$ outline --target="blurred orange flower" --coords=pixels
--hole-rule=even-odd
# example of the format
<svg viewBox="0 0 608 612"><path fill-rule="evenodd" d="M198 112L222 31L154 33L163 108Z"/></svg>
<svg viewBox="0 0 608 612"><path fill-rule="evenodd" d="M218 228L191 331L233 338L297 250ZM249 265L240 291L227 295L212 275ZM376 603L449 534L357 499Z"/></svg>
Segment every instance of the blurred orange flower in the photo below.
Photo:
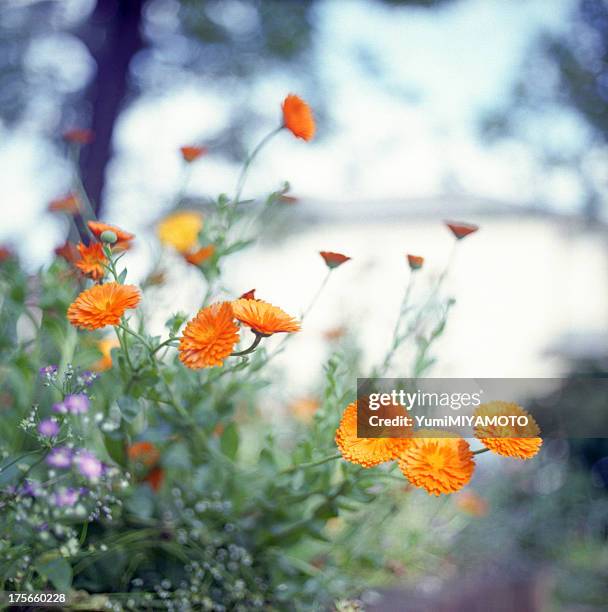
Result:
<svg viewBox="0 0 608 612"><path fill-rule="evenodd" d="M334 342L344 337L347 332L347 328L343 326L339 326L327 330L323 333L323 337L330 342Z"/></svg>
<svg viewBox="0 0 608 612"><path fill-rule="evenodd" d="M164 482L165 474L164 470L160 466L152 469L144 479L144 481L148 483L154 492L158 492Z"/></svg>
<svg viewBox="0 0 608 612"><path fill-rule="evenodd" d="M465 490L457 494L456 499L456 504L460 510L473 516L480 517L485 516L488 512L488 502L472 490Z"/></svg>
<svg viewBox="0 0 608 612"><path fill-rule="evenodd" d="M427 492L434 495L447 494L457 491L468 483L473 473L475 465L473 459L473 455L468 444L464 439L451 437L449 432L418 430L414 435L409 446L400 457L398 463L401 470L408 480L415 486L424 488ZM423 437L427 435L432 437Z"/></svg>
<svg viewBox="0 0 608 612"><path fill-rule="evenodd" d="M320 405L318 399L311 397L303 397L294 401L290 404L289 409L296 419L305 423L310 422Z"/></svg>
<svg viewBox="0 0 608 612"><path fill-rule="evenodd" d="M196 316L187 325L180 340L179 351L179 359L189 368L196 369L222 365L224 359L230 355L239 339L239 329L234 320L233 309L229 302L213 304L200 310Z"/></svg>
<svg viewBox="0 0 608 612"><path fill-rule="evenodd" d="M129 446L128 453L129 460L135 463L140 463L145 467L154 467L160 461L160 451L152 442L146 441L138 441Z"/></svg>
<svg viewBox="0 0 608 612"><path fill-rule="evenodd" d="M116 243L111 247L115 250L128 250L131 245L131 241L135 238L134 234L125 231L115 226L97 221L88 221L88 227L96 238L100 239L101 234L105 231L110 231L115 233L118 239Z"/></svg>
<svg viewBox="0 0 608 612"><path fill-rule="evenodd" d="M73 128L75 129L70 129L64 132L63 135L64 140L68 142L81 145L90 144L94 139L94 133L91 129Z"/></svg>
<svg viewBox="0 0 608 612"><path fill-rule="evenodd" d="M283 119L284 126L292 132L297 137L309 141L314 137L316 127L312 111L308 104L296 95L289 94L282 103Z"/></svg>
<svg viewBox="0 0 608 612"><path fill-rule="evenodd" d="M266 302L259 300L240 298L232 303L233 310L235 318L252 329L256 333L263 336L269 336L275 333L291 333L300 331L300 326L299 322L279 308Z"/></svg>
<svg viewBox="0 0 608 612"><path fill-rule="evenodd" d="M485 417L508 417L509 421L522 417L527 420L527 424L523 425L515 424L479 426L475 428L475 435L488 449L500 455L514 457L522 459L529 459L536 455L542 446L542 438L538 437L540 430L534 418L526 411L516 404L500 401L494 401L478 406L473 415Z"/></svg>
<svg viewBox="0 0 608 612"><path fill-rule="evenodd" d="M402 455L410 445L411 438L360 438L357 434L357 400L347 406L342 416L340 424L336 432L335 441L344 459L367 468L395 459Z"/></svg>
<svg viewBox="0 0 608 612"><path fill-rule="evenodd" d="M415 255L407 254L407 257L410 268L413 271L419 270L423 265L424 261L424 257Z"/></svg>
<svg viewBox="0 0 608 612"><path fill-rule="evenodd" d="M184 254L184 259L189 263L196 266L206 261L214 255L215 249L214 245L210 244L190 253Z"/></svg>
<svg viewBox="0 0 608 612"><path fill-rule="evenodd" d="M191 210L179 210L168 215L158 223L157 232L160 241L165 245L175 248L179 253L184 254L191 252L197 246L199 233L203 227L203 217L201 213Z"/></svg>
<svg viewBox="0 0 608 612"><path fill-rule="evenodd" d="M101 243L95 242L91 242L88 246L81 242L76 247L80 256L79 260L75 262L76 267L87 276L96 281L100 280L104 277L106 270L103 266L109 263L104 253Z"/></svg>
<svg viewBox="0 0 608 612"><path fill-rule="evenodd" d="M77 194L71 193L63 197L56 199L50 202L48 209L51 212L63 212L69 214L78 214L81 210L81 204Z"/></svg>
<svg viewBox="0 0 608 612"><path fill-rule="evenodd" d="M139 290L133 285L121 285L115 282L111 282L101 285L96 285L82 292L69 307L67 313L68 319L72 325L90 330L99 329L109 325L118 325L125 311L136 307L140 300Z"/></svg>
<svg viewBox="0 0 608 612"><path fill-rule="evenodd" d="M79 258L79 254L77 250L76 246L73 242L66 241L62 246L56 247L54 251L56 255L65 259L68 263L75 264Z"/></svg>
<svg viewBox="0 0 608 612"><path fill-rule="evenodd" d="M289 205L297 204L299 202L299 198L298 197L283 193L279 195L278 200L281 203Z"/></svg>
<svg viewBox="0 0 608 612"><path fill-rule="evenodd" d="M446 225L457 239L459 240L479 230L479 226L472 224L460 222L449 222L445 222Z"/></svg>
<svg viewBox="0 0 608 612"><path fill-rule="evenodd" d="M347 261L351 260L351 258L342 254L338 253L325 251L321 251L320 254L329 268L332 269L336 268L341 265Z"/></svg>
<svg viewBox="0 0 608 612"><path fill-rule="evenodd" d="M199 146L183 146L179 148L183 158L187 163L191 163L201 157L208 153L208 148Z"/></svg>
<svg viewBox="0 0 608 612"><path fill-rule="evenodd" d="M106 338L100 340L97 345L97 349L101 352L102 356L92 367L93 370L100 372L110 369L113 363L111 353L112 349L119 346L118 340L114 338Z"/></svg>
<svg viewBox="0 0 608 612"><path fill-rule="evenodd" d="M11 255L12 254L10 249L4 246L0 246L0 262L2 262L8 259Z"/></svg>

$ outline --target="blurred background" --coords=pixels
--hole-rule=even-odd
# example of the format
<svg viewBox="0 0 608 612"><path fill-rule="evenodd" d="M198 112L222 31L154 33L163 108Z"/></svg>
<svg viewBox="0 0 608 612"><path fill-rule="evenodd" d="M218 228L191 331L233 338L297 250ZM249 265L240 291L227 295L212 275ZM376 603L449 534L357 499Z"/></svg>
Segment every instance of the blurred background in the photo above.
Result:
<svg viewBox="0 0 608 612"><path fill-rule="evenodd" d="M234 188L242 159L280 119L280 102L289 91L303 96L314 109L319 131L310 144L282 132L255 162L243 196L257 198L289 181L295 203L287 205L254 248L233 258L226 274L232 296L256 287L258 295L295 314L304 310L325 274L319 250L341 251L354 259L335 273L300 334L282 357L288 402L314 390L327 348L327 337L348 331L357 341L366 368L378 363L387 348L408 274L406 252L426 257L413 296L420 301L447 263L454 240L442 223L446 218L480 224L481 230L462 242L447 280L447 291L457 299L446 332L435 348L440 358L431 375L458 377L565 377L573 371L606 373L608 344L608 1L592 0L2 0L0 10L0 243L17 250L30 271L46 263L67 235L67 222L46 212L49 201L70 191L73 175L61 134L72 128L92 129L96 139L81 150L80 173L100 218L138 234L137 247L126 256L131 275L144 279L159 254L153 227L175 204L178 192L192 208ZM460 529L457 516L443 513L431 527L450 536L451 554L427 558L390 569L402 581L426 568L404 609L402 591L387 593L377 609L488 610L538 610L557 598L567 610L607 609L606 509L607 450L593 441L553 442L530 464L498 472L491 459L476 478L488 498L458 502L455 507L480 519ZM161 326L172 311L195 311L206 289L200 275L175 256L164 289L156 291L149 315ZM210 153L185 172L179 146L204 145ZM463 564L474 573L469 586L451 584ZM431 509L420 497L421 529L428 529ZM471 598L490 584L498 590ZM405 368L412 357L406 351L399 357ZM513 558L522 561L513 574Z"/></svg>

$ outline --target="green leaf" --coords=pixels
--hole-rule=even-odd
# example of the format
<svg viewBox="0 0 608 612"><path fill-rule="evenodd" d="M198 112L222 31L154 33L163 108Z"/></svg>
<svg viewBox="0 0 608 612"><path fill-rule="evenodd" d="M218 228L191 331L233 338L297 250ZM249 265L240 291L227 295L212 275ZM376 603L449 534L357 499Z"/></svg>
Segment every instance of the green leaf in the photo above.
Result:
<svg viewBox="0 0 608 612"><path fill-rule="evenodd" d="M246 240L238 241L228 246L223 250L222 255L225 256L239 251L246 248L257 241L253 239Z"/></svg>
<svg viewBox="0 0 608 612"><path fill-rule="evenodd" d="M104 434L104 444L109 455L114 461L120 465L125 466L127 461L126 452L126 439L122 432L118 431L115 431Z"/></svg>
<svg viewBox="0 0 608 612"><path fill-rule="evenodd" d="M73 576L72 568L68 561L62 557L51 557L54 553L47 553L39 558L35 565L37 572L50 581L57 590L61 592L67 592L71 587Z"/></svg>
<svg viewBox="0 0 608 612"><path fill-rule="evenodd" d="M232 422L226 427L221 435L220 444L221 449L224 454L233 460L235 459L238 451L239 441L239 433L236 424Z"/></svg>
<svg viewBox="0 0 608 612"><path fill-rule="evenodd" d="M116 401L120 409L122 415L125 420L130 423L140 414L143 409L141 402L133 397L123 396Z"/></svg>

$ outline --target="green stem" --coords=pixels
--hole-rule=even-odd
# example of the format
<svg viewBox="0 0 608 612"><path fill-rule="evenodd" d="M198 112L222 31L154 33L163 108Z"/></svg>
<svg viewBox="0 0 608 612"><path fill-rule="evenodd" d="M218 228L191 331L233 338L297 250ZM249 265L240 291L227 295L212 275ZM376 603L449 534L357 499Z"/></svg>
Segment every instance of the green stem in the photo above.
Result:
<svg viewBox="0 0 608 612"><path fill-rule="evenodd" d="M230 356L236 357L239 356L244 356L249 354L253 352L257 347L260 343L264 336L265 335L259 334L254 331L255 337L254 341L247 349L240 351L231 353Z"/></svg>
<svg viewBox="0 0 608 612"><path fill-rule="evenodd" d="M280 474L288 474L301 469L307 469L311 467L315 467L329 462L338 459L342 457L341 453L337 453L313 462L304 463L292 466L281 471Z"/></svg>
<svg viewBox="0 0 608 612"><path fill-rule="evenodd" d="M489 451L490 449L486 447L479 449L475 451L473 451L473 454L476 455L484 453Z"/></svg>

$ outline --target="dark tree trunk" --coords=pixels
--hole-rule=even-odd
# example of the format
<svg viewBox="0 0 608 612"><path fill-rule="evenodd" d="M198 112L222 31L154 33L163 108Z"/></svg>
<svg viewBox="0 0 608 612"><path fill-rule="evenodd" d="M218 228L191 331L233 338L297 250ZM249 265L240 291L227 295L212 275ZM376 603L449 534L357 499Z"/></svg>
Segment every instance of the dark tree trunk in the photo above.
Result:
<svg viewBox="0 0 608 612"><path fill-rule="evenodd" d="M90 126L95 134L95 141L83 149L81 160L81 170L84 185L98 216L101 210L106 169L112 153L112 138L115 124L128 91L129 66L133 57L143 46L141 31L142 10L145 0L98 0L85 34L85 41L97 65L96 75L87 93L91 122Z"/></svg>

